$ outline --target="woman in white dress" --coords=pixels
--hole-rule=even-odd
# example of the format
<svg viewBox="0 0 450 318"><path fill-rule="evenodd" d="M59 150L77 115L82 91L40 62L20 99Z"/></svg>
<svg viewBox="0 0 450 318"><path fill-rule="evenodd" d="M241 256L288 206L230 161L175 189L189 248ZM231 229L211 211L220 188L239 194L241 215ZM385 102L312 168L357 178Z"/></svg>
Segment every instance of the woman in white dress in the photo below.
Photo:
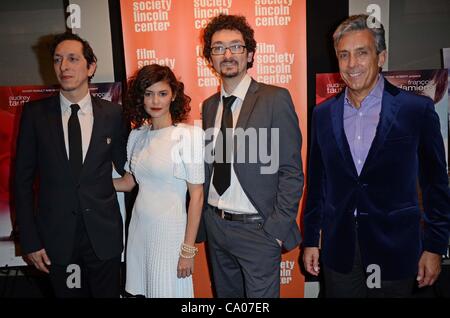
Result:
<svg viewBox="0 0 450 318"><path fill-rule="evenodd" d="M131 191L135 184L139 184L139 191L135 202L129 227L126 254L126 291L133 295L142 295L146 297L193 297L192 275L194 270L194 258L197 252L195 241L200 221L203 201L204 166L203 155L203 132L200 128L179 123L188 116L190 98L184 94L184 85L177 80L170 68L154 64L140 69L129 83L127 101L125 105L125 111L132 123L134 128L130 134L127 147L128 159L125 169L127 174L113 181L117 191ZM186 213L186 194L188 190L190 198L188 213Z"/></svg>

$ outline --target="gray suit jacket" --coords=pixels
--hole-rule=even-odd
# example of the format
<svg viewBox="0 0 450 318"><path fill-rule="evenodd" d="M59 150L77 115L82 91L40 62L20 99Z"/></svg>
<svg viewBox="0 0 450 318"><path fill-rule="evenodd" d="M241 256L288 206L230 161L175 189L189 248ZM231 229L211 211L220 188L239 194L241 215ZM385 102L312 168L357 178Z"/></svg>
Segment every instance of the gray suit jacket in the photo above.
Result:
<svg viewBox="0 0 450 318"><path fill-rule="evenodd" d="M250 128L256 128L258 143L242 143L235 139L233 168L240 183L245 193L258 212L264 219L264 231L273 237L283 241L283 247L288 250L292 249L298 245L301 241L300 231L296 219L304 181L301 156L301 135L298 120L290 94L286 89L257 82L253 80L245 97L235 130L235 135L238 128L246 130ZM220 99L220 93L216 93L203 102L202 117L203 129L213 128ZM261 151L274 158L278 156L278 168L274 173L262 174L260 168L267 169L275 162L266 162L258 155L256 160L248 160L251 148L262 144L260 139L267 140L267 148ZM205 168L205 200L203 213L210 213L207 203L213 165L206 163ZM207 240L204 226L202 221L197 241ZM206 148L211 147L212 137L206 134ZM238 153L246 158L243 163L238 161ZM260 134L265 129L267 134Z"/></svg>

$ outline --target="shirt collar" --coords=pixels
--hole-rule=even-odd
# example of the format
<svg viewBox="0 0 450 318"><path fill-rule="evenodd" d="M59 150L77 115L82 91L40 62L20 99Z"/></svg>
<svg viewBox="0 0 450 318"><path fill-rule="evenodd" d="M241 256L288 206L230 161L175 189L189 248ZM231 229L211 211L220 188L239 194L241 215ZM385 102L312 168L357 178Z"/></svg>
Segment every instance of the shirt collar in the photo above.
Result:
<svg viewBox="0 0 450 318"><path fill-rule="evenodd" d="M376 84L374 87L364 99L363 101L367 99L369 96L376 99L381 100L383 95L384 85L384 78L382 74L379 74L379 76ZM348 87L346 87L345 90L345 103L353 107L351 102L349 98L348 97Z"/></svg>
<svg viewBox="0 0 450 318"><path fill-rule="evenodd" d="M235 96L242 101L243 100L244 100L246 95L252 79L251 78L248 74L245 74L245 75L232 93L233 94L227 94L224 89L222 85L221 90L221 101L223 97L227 97L231 95Z"/></svg>
<svg viewBox="0 0 450 318"><path fill-rule="evenodd" d="M92 114L92 102L90 93L88 92L85 97L83 97L80 101L76 103L80 106L80 112L84 114ZM70 105L75 104L70 101L60 92L60 101L62 113L68 112L72 112L71 111Z"/></svg>

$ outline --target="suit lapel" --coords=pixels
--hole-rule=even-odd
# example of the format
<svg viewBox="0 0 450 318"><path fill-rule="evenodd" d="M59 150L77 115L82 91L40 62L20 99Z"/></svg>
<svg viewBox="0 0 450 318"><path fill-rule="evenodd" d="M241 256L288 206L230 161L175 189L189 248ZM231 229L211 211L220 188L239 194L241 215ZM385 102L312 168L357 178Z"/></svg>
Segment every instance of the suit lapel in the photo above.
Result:
<svg viewBox="0 0 450 318"><path fill-rule="evenodd" d="M257 91L258 91L260 85L252 79L251 83L244 99L236 124L235 129L240 128L244 130L247 128L248 121L253 111L257 101L258 97ZM238 143L235 137L234 142L234 154L235 160L238 153L245 153L238 149L246 145L241 142Z"/></svg>
<svg viewBox="0 0 450 318"><path fill-rule="evenodd" d="M400 107L400 104L396 102L395 97L400 91L394 86L385 80L385 88L383 93L382 104L379 123L377 127L377 131L371 146L369 152L362 170L361 175L367 170L367 168L376 157L379 150L384 143L387 136L397 115L398 111Z"/></svg>
<svg viewBox="0 0 450 318"><path fill-rule="evenodd" d="M216 93L207 104L203 105L204 109L202 115L205 116L205 125L204 130L210 129L214 129L216 115L217 115L218 108L220 100L220 93ZM206 166L210 176L212 172L212 163L207 163ZM214 145L210 145L208 144L213 143L213 140L210 140L207 145L204 146L214 147ZM206 109L209 111L204 111Z"/></svg>
<svg viewBox="0 0 450 318"><path fill-rule="evenodd" d="M347 164L347 168L349 169L352 174L357 175L357 171L353 159L345 132L343 123L344 119L343 115L344 111L344 102L345 94L343 91L336 99L335 104L330 107L331 111L331 118L334 135L340 152L343 159Z"/></svg>
<svg viewBox="0 0 450 318"><path fill-rule="evenodd" d="M241 128L246 129L247 123L250 116L256 104L257 99L258 95L256 93L259 87L259 85L256 81L252 79L251 83L244 99L235 128Z"/></svg>
<svg viewBox="0 0 450 318"><path fill-rule="evenodd" d="M202 112L205 117L205 123L206 125L205 130L209 128L213 128L215 124L215 120L217 113L220 100L220 93L218 93L214 95L214 96L211 100L207 105L203 105L210 111L206 112Z"/></svg>
<svg viewBox="0 0 450 318"><path fill-rule="evenodd" d="M97 142L101 141L102 136L100 135L103 130L104 124L108 117L104 109L99 100L92 96L91 101L92 99L93 120L93 124L91 137L88 148L83 165L81 176L85 168L92 160L95 156L95 146Z"/></svg>
<svg viewBox="0 0 450 318"><path fill-rule="evenodd" d="M50 104L48 107L48 117L49 125L53 139L54 144L56 145L55 149L61 158L61 162L64 162L65 170L69 169L68 155L66 149L63 130L62 117L61 111L60 100L59 95L51 99Z"/></svg>

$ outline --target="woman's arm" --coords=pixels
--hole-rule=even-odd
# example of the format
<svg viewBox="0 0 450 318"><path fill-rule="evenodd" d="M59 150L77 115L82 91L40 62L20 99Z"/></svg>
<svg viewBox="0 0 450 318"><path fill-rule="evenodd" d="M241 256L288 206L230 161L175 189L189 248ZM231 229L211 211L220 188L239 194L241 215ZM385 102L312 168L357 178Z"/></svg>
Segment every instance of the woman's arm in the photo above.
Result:
<svg viewBox="0 0 450 318"><path fill-rule="evenodd" d="M129 192L133 189L136 184L134 178L130 173L126 172L121 178L114 178L113 181L114 187L117 192Z"/></svg>
<svg viewBox="0 0 450 318"><path fill-rule="evenodd" d="M189 247L195 248L195 241L201 218L202 209L203 205L203 184L192 184L188 183L188 188L190 197L190 201L188 209L188 217L186 230L185 235L184 244L189 250ZM193 274L194 266L194 257L197 252L191 252L182 250L180 256L178 264L178 269L177 271L178 277L184 278L189 276Z"/></svg>

